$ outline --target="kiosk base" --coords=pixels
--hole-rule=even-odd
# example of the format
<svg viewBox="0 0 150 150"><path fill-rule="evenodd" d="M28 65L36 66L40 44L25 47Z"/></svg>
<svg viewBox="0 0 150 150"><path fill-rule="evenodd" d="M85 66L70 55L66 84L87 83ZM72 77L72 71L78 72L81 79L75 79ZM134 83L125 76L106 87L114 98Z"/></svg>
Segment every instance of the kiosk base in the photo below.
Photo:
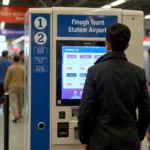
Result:
<svg viewBox="0 0 150 150"><path fill-rule="evenodd" d="M52 150L83 150L83 145L53 145L52 148Z"/></svg>

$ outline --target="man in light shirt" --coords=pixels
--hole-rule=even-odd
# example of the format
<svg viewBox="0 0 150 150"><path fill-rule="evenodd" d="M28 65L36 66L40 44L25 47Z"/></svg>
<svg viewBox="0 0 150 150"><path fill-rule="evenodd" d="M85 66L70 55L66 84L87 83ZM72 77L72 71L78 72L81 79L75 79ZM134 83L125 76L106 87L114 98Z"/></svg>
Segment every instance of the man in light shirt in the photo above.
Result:
<svg viewBox="0 0 150 150"><path fill-rule="evenodd" d="M13 122L15 123L20 119L22 118L22 114L23 100L24 83L24 67L19 63L20 59L21 58L17 55L15 55L13 61L14 61L13 65L8 68L4 83L4 87L5 91L9 91L10 98L10 102L12 110L12 115L13 113L14 118Z"/></svg>

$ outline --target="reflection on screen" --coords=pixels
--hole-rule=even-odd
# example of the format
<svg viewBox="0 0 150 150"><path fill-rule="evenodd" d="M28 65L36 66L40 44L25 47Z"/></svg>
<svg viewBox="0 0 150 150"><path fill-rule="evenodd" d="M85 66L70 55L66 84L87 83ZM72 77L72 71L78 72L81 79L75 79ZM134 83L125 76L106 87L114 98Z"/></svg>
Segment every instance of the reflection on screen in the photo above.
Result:
<svg viewBox="0 0 150 150"><path fill-rule="evenodd" d="M82 92L84 85L87 73L88 68L92 66L98 58L105 54L106 52L105 47L86 46L63 46L62 49L62 93L62 99L81 99L82 95Z"/></svg>

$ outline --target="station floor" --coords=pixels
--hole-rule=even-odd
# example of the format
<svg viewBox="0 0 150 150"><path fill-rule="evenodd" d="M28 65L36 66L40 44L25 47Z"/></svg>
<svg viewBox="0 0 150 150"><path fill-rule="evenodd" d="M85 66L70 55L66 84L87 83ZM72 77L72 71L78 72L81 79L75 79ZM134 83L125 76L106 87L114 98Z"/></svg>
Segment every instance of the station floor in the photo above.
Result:
<svg viewBox="0 0 150 150"><path fill-rule="evenodd" d="M12 120L12 116L10 114L10 129L9 144L9 150L25 150L24 147L24 125L23 120L20 120L19 123L15 124L13 124L11 120ZM4 119L2 109L0 109L0 150L4 150L4 146L3 148L4 142Z"/></svg>
<svg viewBox="0 0 150 150"><path fill-rule="evenodd" d="M9 150L25 150L24 147L24 121L22 120L20 121L16 124L12 123L12 117L10 114L10 132L9 141L10 139L9 144ZM4 119L2 109L0 109L0 150L4 150L3 144L4 142ZM149 150L149 146L146 139L143 142L141 150Z"/></svg>

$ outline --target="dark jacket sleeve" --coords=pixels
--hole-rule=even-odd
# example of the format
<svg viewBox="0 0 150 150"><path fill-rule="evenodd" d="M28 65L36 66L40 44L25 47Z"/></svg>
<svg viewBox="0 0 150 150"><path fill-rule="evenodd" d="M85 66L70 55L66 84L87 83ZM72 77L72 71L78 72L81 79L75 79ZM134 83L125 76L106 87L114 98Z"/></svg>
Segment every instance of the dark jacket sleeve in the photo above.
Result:
<svg viewBox="0 0 150 150"><path fill-rule="evenodd" d="M143 75L142 84L140 96L138 107L139 111L138 122L138 126L140 138L141 142L143 140L146 134L147 129L149 124L150 118L150 101L148 91L146 84L146 80L145 73L143 70Z"/></svg>
<svg viewBox="0 0 150 150"><path fill-rule="evenodd" d="M150 76L148 79L148 86L150 86Z"/></svg>
<svg viewBox="0 0 150 150"><path fill-rule="evenodd" d="M85 83L83 91L83 94L82 99L80 104L78 120L79 136L80 140L82 144L88 144L91 130L92 128L92 113L94 105L95 97L95 84L93 79L94 77L92 75L92 70L91 67L88 71L87 77Z"/></svg>

